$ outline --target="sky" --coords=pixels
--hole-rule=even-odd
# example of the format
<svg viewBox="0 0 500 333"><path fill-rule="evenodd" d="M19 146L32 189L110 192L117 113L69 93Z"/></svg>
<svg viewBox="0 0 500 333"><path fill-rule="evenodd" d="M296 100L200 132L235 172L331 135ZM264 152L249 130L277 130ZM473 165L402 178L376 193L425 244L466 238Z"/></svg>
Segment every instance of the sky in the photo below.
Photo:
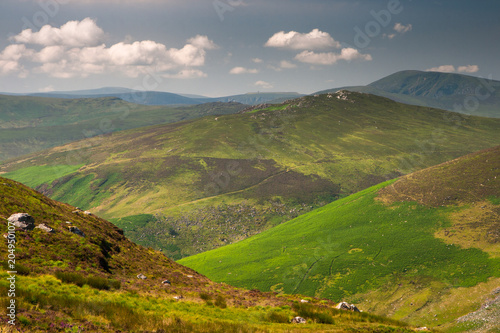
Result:
<svg viewBox="0 0 500 333"><path fill-rule="evenodd" d="M62 91L117 87L218 97L253 92L297 92L307 94L326 89L354 85L364 85L401 70L428 70L458 73L500 79L500 1L496 0L239 0L2 0L0 4L0 92L18 93Z"/></svg>

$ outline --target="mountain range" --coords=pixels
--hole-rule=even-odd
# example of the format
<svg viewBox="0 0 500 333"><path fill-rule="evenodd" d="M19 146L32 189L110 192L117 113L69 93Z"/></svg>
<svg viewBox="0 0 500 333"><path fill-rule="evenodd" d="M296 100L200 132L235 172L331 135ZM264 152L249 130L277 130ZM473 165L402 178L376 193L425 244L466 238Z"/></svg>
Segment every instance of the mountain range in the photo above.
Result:
<svg viewBox="0 0 500 333"><path fill-rule="evenodd" d="M119 87L48 94L53 96L0 96L0 176L0 230L9 238L8 220L27 212L39 227L33 230L18 225L16 232L19 324L25 331L256 332L322 331L407 332L416 329L395 320L452 332L494 332L500 323L498 222L500 215L500 115L499 82L464 75L404 70L365 86L338 88L305 96L295 93L260 93L209 99L199 95L141 92ZM343 300L373 314L338 311L332 306ZM306 317L307 324L289 326L294 316ZM7 273L2 271L0 289L8 293Z"/></svg>
<svg viewBox="0 0 500 333"><path fill-rule="evenodd" d="M459 118L458 114L441 110L407 105L373 95L343 91L337 93L302 97L282 104L248 109L241 113L222 116L210 116L194 120L117 132L73 143L14 159L0 165L0 170L4 175L29 185L58 200L89 210L112 221L125 230L127 236L140 244L160 249L173 258L178 259L246 238L330 202L384 181L482 149L499 145L500 119L475 117Z"/></svg>

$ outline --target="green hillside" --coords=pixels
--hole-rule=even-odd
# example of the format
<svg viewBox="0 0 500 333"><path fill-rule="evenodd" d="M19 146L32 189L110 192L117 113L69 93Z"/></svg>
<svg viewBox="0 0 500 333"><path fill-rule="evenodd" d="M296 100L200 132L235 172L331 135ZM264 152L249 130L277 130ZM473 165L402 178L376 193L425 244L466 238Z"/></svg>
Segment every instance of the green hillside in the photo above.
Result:
<svg viewBox="0 0 500 333"><path fill-rule="evenodd" d="M174 122L209 115L235 113L246 107L237 103L212 103L187 107L165 107L147 106L129 103L115 97L66 99L54 98L0 95L0 161L74 141L106 134L115 131L156 124Z"/></svg>
<svg viewBox="0 0 500 333"><path fill-rule="evenodd" d="M400 104L385 98L359 93L340 92L336 94L303 97L283 104L251 109L238 114L205 118L114 133L99 140L84 140L10 161L0 166L4 176L23 182L56 199L91 211L116 223L136 242L159 249L173 258L178 259L237 241L265 230L333 201L389 179L461 156L468 153L500 144L500 120L476 117L456 118L457 114L440 110Z"/></svg>
<svg viewBox="0 0 500 333"><path fill-rule="evenodd" d="M497 296L500 279L500 145L378 185L332 203L243 241L183 259L178 262L204 274L213 280L241 287L287 293L298 293L340 301L345 300L359 304L371 311L425 326L439 327L454 332L469 330L480 332L497 332L492 328L500 326L498 315L493 322L479 319L457 323L456 319L480 308L482 304L488 304L492 313L500 310L500 300Z"/></svg>
<svg viewBox="0 0 500 333"><path fill-rule="evenodd" d="M192 270L175 263L159 252L136 245L123 236L123 231L106 221L68 205L54 201L27 187L4 178L0 178L0 232L13 242L1 242L0 249L4 255L1 262L0 281L0 300L1 332L226 332L337 332L341 331L378 332L413 332L406 324L378 316L334 309L334 302L309 298L307 304L300 303L301 296L278 296L273 293L244 290L213 282ZM9 227L8 219L15 213L29 213L37 227L31 230ZM300 325L289 323L294 316L303 316L307 322ZM12 299L15 305L15 316L7 316ZM38 228L42 224L53 229L51 233ZM15 277L14 288L7 278ZM79 228L80 234L72 232L71 228ZM8 324L7 320L14 320L15 327ZM7 262L7 254L13 255ZM146 279L139 278L141 273ZM15 297L11 294L15 288Z"/></svg>
<svg viewBox="0 0 500 333"><path fill-rule="evenodd" d="M318 93L335 92L342 89L373 94L389 98L398 102L416 105L438 108L470 115L500 118L500 81L475 77L467 75L448 73L414 71L408 70L395 73L374 82L366 86L358 86L330 89Z"/></svg>

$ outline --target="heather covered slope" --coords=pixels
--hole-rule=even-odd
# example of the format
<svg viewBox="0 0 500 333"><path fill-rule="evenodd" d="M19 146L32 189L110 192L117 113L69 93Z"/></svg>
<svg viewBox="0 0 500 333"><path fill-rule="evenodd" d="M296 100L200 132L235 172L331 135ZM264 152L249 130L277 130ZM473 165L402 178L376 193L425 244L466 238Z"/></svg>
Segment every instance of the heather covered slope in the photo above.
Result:
<svg viewBox="0 0 500 333"><path fill-rule="evenodd" d="M136 242L159 249L176 259L240 240L330 202L386 180L458 157L471 152L500 144L500 120L477 117L462 118L451 112L396 103L388 99L366 94L340 92L335 94L304 97L278 105L256 107L239 114L207 117L195 120L131 130L73 143L4 163L0 169L6 176L37 188L55 199L73 204L107 218L111 218Z"/></svg>
<svg viewBox="0 0 500 333"><path fill-rule="evenodd" d="M456 322L458 318L479 309L485 303L492 312L499 310L498 291L500 284L500 145L444 163L373 187L337 201L241 242L183 259L179 262L201 272L216 281L223 281L236 286L289 293L298 293L333 299L344 299L358 303L372 311L427 326L440 326L445 329L452 327L454 332L470 329L485 332L500 325L498 316L487 316Z"/></svg>
<svg viewBox="0 0 500 333"><path fill-rule="evenodd" d="M159 252L136 245L123 236L122 231L106 221L65 204L54 201L27 187L8 179L0 178L0 232L5 235L8 230L7 218L16 213L29 213L33 218L37 227L43 224L53 229L51 233L38 228L31 230L15 229L15 268L3 260L0 274L1 310L0 331L5 332L220 332L334 332L349 330L391 332L411 332L406 325L395 321L367 314L360 314L332 309L335 303L311 298L309 303L302 304L297 296L278 296L274 294L238 289L222 284L212 282L205 277L172 261ZM16 327L7 325L7 306L13 297L9 295L10 285L6 278L13 275L6 271L16 271L15 285ZM296 315L304 316L308 322L300 327L289 322ZM2 241L0 247L5 259L7 252L7 241ZM69 227L77 228L83 233L70 232ZM146 279L138 278L141 273Z"/></svg>

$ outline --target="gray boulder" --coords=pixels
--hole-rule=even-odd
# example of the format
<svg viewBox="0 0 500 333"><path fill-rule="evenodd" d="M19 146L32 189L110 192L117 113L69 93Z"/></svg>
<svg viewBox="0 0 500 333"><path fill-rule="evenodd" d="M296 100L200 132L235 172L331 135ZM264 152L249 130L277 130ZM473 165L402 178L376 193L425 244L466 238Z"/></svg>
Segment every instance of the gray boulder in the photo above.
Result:
<svg viewBox="0 0 500 333"><path fill-rule="evenodd" d="M35 227L37 229L39 229L48 233L54 233L54 229L46 225L47 224L42 223Z"/></svg>
<svg viewBox="0 0 500 333"><path fill-rule="evenodd" d="M305 319L301 317L297 316L293 318L291 322L293 323L300 324L304 324L306 323L306 319Z"/></svg>
<svg viewBox="0 0 500 333"><path fill-rule="evenodd" d="M74 226L70 226L69 225L68 230L71 232L82 237L85 237L85 235L83 231L81 231L78 227Z"/></svg>
<svg viewBox="0 0 500 333"><path fill-rule="evenodd" d="M14 226L22 230L29 231L34 229L35 227L35 221L33 217L26 213L18 213L11 215L8 219L8 221L14 224Z"/></svg>

